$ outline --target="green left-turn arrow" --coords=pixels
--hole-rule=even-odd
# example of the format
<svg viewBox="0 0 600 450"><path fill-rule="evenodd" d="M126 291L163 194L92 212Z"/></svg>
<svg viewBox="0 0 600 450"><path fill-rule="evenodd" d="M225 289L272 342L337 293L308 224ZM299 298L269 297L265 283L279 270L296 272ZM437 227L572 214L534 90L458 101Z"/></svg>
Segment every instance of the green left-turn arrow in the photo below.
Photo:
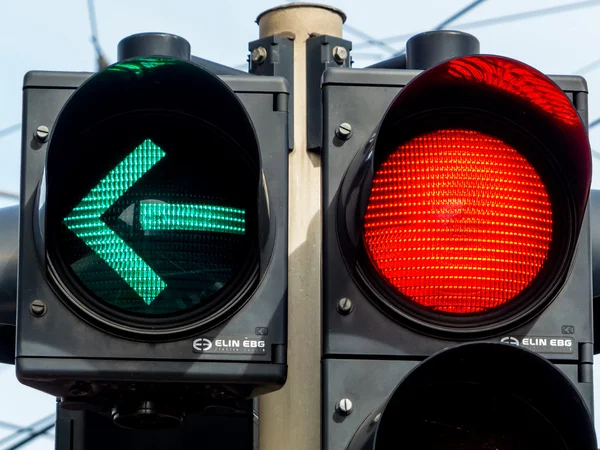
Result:
<svg viewBox="0 0 600 450"><path fill-rule="evenodd" d="M205 231L235 234L245 234L245 211L241 209L221 206L198 204L184 204L157 202L140 202L140 225L143 230L148 231L180 230L191 231Z"/></svg>
<svg viewBox="0 0 600 450"><path fill-rule="evenodd" d="M130 188L159 161L165 156L165 152L148 138L137 147L88 193L64 220L65 225L103 260L149 305L165 288L166 284L136 252L106 224L101 220L101 216Z"/></svg>

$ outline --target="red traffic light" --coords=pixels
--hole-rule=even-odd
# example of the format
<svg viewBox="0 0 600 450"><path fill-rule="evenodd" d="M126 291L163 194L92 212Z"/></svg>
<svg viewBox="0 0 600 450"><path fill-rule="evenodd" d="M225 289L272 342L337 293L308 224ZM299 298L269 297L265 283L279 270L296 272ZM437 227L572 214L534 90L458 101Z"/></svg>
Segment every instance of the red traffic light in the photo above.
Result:
<svg viewBox="0 0 600 450"><path fill-rule="evenodd" d="M350 165L341 186L338 207L340 245L348 266L355 269L358 280L375 303L396 318L441 333L485 333L514 325L540 313L555 297L566 277L577 244L573 238L581 229L591 182L591 154L584 125L568 96L549 77L518 61L498 56L471 56L451 59L421 73L407 84L393 100L371 138Z"/></svg>
<svg viewBox="0 0 600 450"><path fill-rule="evenodd" d="M479 313L500 307L514 298L537 276L547 257L552 237L552 211L546 188L533 166L515 149L501 140L474 130L460 129L443 129L419 135L400 145L387 156L375 173L365 219L364 240L369 258L381 276L405 298L432 310L456 314Z"/></svg>

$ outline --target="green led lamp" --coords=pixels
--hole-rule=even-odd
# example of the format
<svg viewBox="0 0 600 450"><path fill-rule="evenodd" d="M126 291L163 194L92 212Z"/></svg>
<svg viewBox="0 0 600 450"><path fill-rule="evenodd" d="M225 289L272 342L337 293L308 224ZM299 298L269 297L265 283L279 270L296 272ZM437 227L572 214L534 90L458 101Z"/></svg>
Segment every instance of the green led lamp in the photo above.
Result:
<svg viewBox="0 0 600 450"><path fill-rule="evenodd" d="M164 254L172 255L173 251L164 249L169 243L170 236L177 240L182 233L190 233L191 247L196 243L207 252L206 263L191 270L181 270L186 281L202 272L210 278L211 270L217 273L213 289L219 290L230 275L231 270L218 270L212 262L215 258L212 253L223 251L222 240L213 237L220 234L234 239L227 240L229 247L237 245L236 236L243 237L246 232L245 210L238 208L207 204L172 202L152 198L152 191L147 192L146 198L135 202L135 221L130 228L137 226L136 243L143 244L158 233L159 241L150 253L135 251L135 245L128 241L112 226L108 217L113 217L108 211L149 172L168 156L160 147L147 138L130 153L90 190L63 220L64 225L127 284L145 305L150 306L164 292L169 289L169 278L175 278L175 284L181 284L182 274L173 274L173 267L194 264L184 250L174 254L183 262L173 260L172 256L160 257ZM120 297L104 299L115 306L132 311L153 314L188 308L188 303L200 303L207 293L188 293L183 296L188 298L187 303L174 294L167 308L147 309L141 308L139 303L131 300L132 294L125 294L127 301ZM86 279L95 271L80 263L72 265L74 272L90 288L93 283L86 283ZM170 263L169 270L157 270L153 261L163 259ZM172 246L180 245L178 240Z"/></svg>

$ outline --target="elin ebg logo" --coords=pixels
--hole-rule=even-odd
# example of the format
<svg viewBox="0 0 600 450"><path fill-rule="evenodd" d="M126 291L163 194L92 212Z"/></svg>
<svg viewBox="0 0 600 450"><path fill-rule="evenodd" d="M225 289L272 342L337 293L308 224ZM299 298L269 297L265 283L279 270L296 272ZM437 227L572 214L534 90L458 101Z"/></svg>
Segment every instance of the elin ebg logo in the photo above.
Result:
<svg viewBox="0 0 600 450"><path fill-rule="evenodd" d="M263 338L246 337L242 338L218 337L202 337L194 340L192 344L194 353L227 354L248 354L268 356L267 347L267 341Z"/></svg>
<svg viewBox="0 0 600 450"><path fill-rule="evenodd" d="M206 338L200 338L193 341L193 347L194 351L198 352L202 352L209 351L213 346L213 344L211 340Z"/></svg>
<svg viewBox="0 0 600 450"><path fill-rule="evenodd" d="M507 336L501 338L500 342L507 344L524 348L540 353L573 353L575 342L573 338L564 336L557 337L555 336Z"/></svg>
<svg viewBox="0 0 600 450"><path fill-rule="evenodd" d="M509 337L503 337L500 341L500 342L505 343L516 346L519 346L519 341L517 338L508 336Z"/></svg>

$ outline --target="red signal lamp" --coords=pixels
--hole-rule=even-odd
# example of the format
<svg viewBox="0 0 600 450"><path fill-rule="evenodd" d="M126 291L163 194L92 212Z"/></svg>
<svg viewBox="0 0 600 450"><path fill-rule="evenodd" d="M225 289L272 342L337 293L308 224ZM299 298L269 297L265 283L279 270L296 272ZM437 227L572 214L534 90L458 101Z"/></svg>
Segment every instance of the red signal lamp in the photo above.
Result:
<svg viewBox="0 0 600 450"><path fill-rule="evenodd" d="M409 82L393 101L372 137L350 166L340 190L338 213L340 246L347 262L370 299L394 318L445 333L485 333L515 325L540 312L557 295L575 250L575 240L583 221L591 179L591 154L585 128L571 100L550 78L523 63L500 56L478 55L452 59L426 70Z"/></svg>
<svg viewBox="0 0 600 450"><path fill-rule="evenodd" d="M532 165L516 150L499 139L474 130L460 129L442 129L417 136L402 144L389 154L376 171L365 217L364 241L370 260L382 277L405 298L431 310L457 314L479 313L500 307L513 299L536 277L547 258L552 238L552 209L546 187Z"/></svg>

